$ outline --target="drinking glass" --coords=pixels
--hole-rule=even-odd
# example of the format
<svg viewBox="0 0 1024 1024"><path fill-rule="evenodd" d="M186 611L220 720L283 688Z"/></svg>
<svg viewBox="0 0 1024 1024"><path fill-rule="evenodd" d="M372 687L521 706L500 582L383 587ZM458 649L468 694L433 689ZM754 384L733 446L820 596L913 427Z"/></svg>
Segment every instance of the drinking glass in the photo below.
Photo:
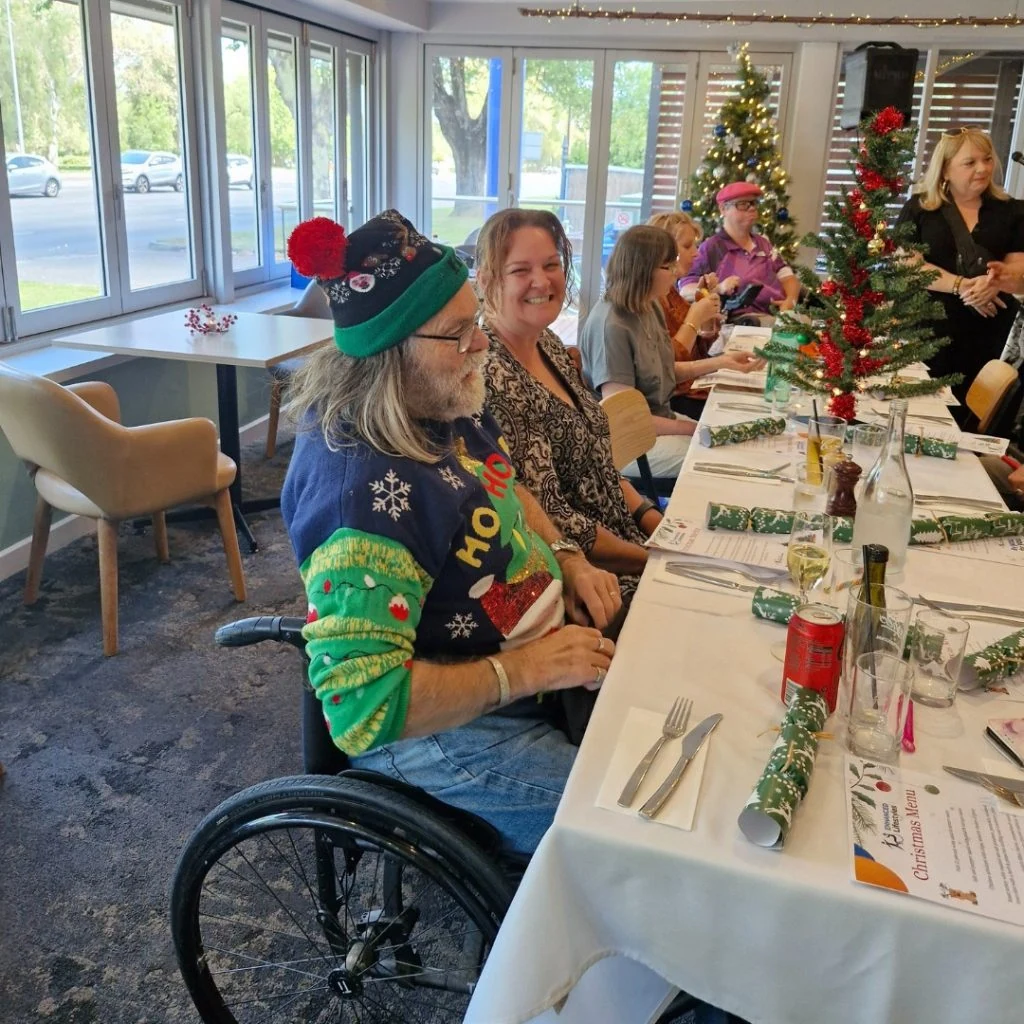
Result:
<svg viewBox="0 0 1024 1024"><path fill-rule="evenodd" d="M829 549L825 526L825 517L815 512L797 511L794 516L787 553L787 566L791 578L800 591L801 603L806 603L808 591L814 588L823 580L829 565Z"/></svg>
<svg viewBox="0 0 1024 1024"><path fill-rule="evenodd" d="M817 470L810 472L806 463L801 461L796 464L793 497L792 501L794 510L819 513L823 513L827 496L822 476Z"/></svg>
<svg viewBox="0 0 1024 1024"><path fill-rule="evenodd" d="M886 651L872 650L858 656L855 660L847 739L849 750L856 755L886 764L898 764L905 716L909 706L913 668L898 655Z"/></svg>
<svg viewBox="0 0 1024 1024"><path fill-rule="evenodd" d="M850 591L859 591L863 576L863 552L861 548L855 548L849 545L833 546L831 553L829 570L824 589L826 597L830 604L841 612L845 613Z"/></svg>
<svg viewBox="0 0 1024 1024"><path fill-rule="evenodd" d="M862 424L853 429L852 458L862 469L861 485L877 459L886 435L886 428L879 424Z"/></svg>
<svg viewBox="0 0 1024 1024"><path fill-rule="evenodd" d="M913 700L932 707L949 707L954 703L969 632L969 623L933 609L919 609L909 636L909 646L914 676L912 686Z"/></svg>

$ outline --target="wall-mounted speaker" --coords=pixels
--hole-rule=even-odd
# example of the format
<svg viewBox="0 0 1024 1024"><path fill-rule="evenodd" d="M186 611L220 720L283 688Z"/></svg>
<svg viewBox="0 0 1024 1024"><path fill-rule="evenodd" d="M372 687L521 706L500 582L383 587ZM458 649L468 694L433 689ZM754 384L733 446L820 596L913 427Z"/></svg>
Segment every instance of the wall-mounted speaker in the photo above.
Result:
<svg viewBox="0 0 1024 1024"><path fill-rule="evenodd" d="M845 82L843 107L840 118L840 126L844 129L854 129L863 118L891 106L902 112L906 123L910 124L914 82L918 60L918 50L904 48L892 43L866 43L847 55L844 60Z"/></svg>

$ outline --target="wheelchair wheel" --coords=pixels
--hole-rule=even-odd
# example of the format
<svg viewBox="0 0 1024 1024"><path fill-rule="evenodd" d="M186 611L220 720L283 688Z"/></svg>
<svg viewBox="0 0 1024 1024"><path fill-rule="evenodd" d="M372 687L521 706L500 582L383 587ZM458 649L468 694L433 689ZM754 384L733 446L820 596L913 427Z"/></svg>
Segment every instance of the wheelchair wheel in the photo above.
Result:
<svg viewBox="0 0 1024 1024"><path fill-rule="evenodd" d="M413 799L369 782L333 776L303 776L262 783L233 796L208 815L183 851L176 868L171 897L172 930L180 970L203 1021L212 1024L295 1021L303 1024L461 1021L480 972L514 891L510 882L480 848Z"/></svg>

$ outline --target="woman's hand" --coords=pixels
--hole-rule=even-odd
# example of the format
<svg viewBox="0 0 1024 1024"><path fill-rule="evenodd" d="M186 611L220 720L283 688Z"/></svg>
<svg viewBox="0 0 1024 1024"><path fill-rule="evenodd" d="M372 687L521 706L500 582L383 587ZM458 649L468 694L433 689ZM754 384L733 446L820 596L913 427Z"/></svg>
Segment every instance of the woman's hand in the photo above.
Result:
<svg viewBox="0 0 1024 1024"><path fill-rule="evenodd" d="M987 275L982 275L962 281L958 294L961 300L966 305L974 309L984 316L993 316L995 311L987 312L992 306L1005 308L1005 304L999 297L999 290L994 280Z"/></svg>
<svg viewBox="0 0 1024 1024"><path fill-rule="evenodd" d="M720 368L734 370L742 373L746 373L761 369L766 362L750 353L740 352L724 353L718 357L720 361Z"/></svg>
<svg viewBox="0 0 1024 1024"><path fill-rule="evenodd" d="M736 275L730 275L718 284L717 290L720 294L725 295L731 294L737 290L740 284L740 278Z"/></svg>
<svg viewBox="0 0 1024 1024"><path fill-rule="evenodd" d="M507 652L502 652L501 659L509 675L515 694L524 696L538 692L582 685L595 690L603 683L616 645L594 628L569 625L555 631L544 637Z"/></svg>
<svg viewBox="0 0 1024 1024"><path fill-rule="evenodd" d="M702 276L698 283L698 287L705 288L710 291L714 291L718 289L719 283L716 273L709 273Z"/></svg>
<svg viewBox="0 0 1024 1024"><path fill-rule="evenodd" d="M721 299L717 293L713 292L708 295L696 301L692 304L687 318L691 323L702 324L720 314L721 308Z"/></svg>
<svg viewBox="0 0 1024 1024"><path fill-rule="evenodd" d="M592 565L582 554L573 554L560 559L563 576L564 597L567 615L571 621L580 624L592 624L599 629L605 628L622 605L618 580L615 575Z"/></svg>

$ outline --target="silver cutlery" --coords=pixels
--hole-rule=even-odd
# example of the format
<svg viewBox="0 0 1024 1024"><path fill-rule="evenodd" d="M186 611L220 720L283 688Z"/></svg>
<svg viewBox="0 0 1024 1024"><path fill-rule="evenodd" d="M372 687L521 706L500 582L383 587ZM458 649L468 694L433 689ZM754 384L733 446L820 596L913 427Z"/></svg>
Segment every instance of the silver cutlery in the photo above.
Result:
<svg viewBox="0 0 1024 1024"><path fill-rule="evenodd" d="M623 789L617 801L620 806L627 807L631 804L642 782L662 747L668 740L678 738L684 734L690 715L693 703L691 699L676 698L664 721L662 733L638 764Z"/></svg>
<svg viewBox="0 0 1024 1024"><path fill-rule="evenodd" d="M968 508L974 508L1000 512L1007 511L1003 503L992 500L963 497L928 494L915 494L914 498L915 504L923 506L933 505L944 506L960 506Z"/></svg>
<svg viewBox="0 0 1024 1024"><path fill-rule="evenodd" d="M696 581L735 591L753 593L757 591L758 585L742 584L737 582L709 576L675 565L669 564L667 568L669 572L675 575Z"/></svg>
<svg viewBox="0 0 1024 1024"><path fill-rule="evenodd" d="M770 406L761 406L747 405L739 403L721 402L714 407L717 409L723 409L764 414L770 414L771 410Z"/></svg>
<svg viewBox="0 0 1024 1024"><path fill-rule="evenodd" d="M1005 777L944 765L944 770L956 777L979 784L1009 802L1019 807L1024 807L1024 781L1017 779Z"/></svg>
<svg viewBox="0 0 1024 1024"><path fill-rule="evenodd" d="M722 719L722 714L713 714L694 727L684 738L681 753L676 763L663 783L641 808L639 813L644 818L653 819L662 808L667 799L676 789L686 770L710 734Z"/></svg>
<svg viewBox="0 0 1024 1024"><path fill-rule="evenodd" d="M723 463L710 463L696 462L693 467L695 471L711 474L730 476L738 478L751 479L763 479L782 482L793 482L793 478L779 475L784 469L789 467L792 463L787 463L778 468L766 470L760 470L749 467Z"/></svg>
<svg viewBox="0 0 1024 1024"><path fill-rule="evenodd" d="M678 575L689 575L730 586L730 581L715 575L705 575L709 573L733 573L758 584L775 584L787 578L789 572L785 570L757 569L750 570L705 562L673 561L667 563L668 571Z"/></svg>
<svg viewBox="0 0 1024 1024"><path fill-rule="evenodd" d="M939 611L953 612L965 618L977 618L981 617L1013 624L1024 622L1024 610L983 605L982 604L931 599L922 594L915 599L920 603Z"/></svg>

